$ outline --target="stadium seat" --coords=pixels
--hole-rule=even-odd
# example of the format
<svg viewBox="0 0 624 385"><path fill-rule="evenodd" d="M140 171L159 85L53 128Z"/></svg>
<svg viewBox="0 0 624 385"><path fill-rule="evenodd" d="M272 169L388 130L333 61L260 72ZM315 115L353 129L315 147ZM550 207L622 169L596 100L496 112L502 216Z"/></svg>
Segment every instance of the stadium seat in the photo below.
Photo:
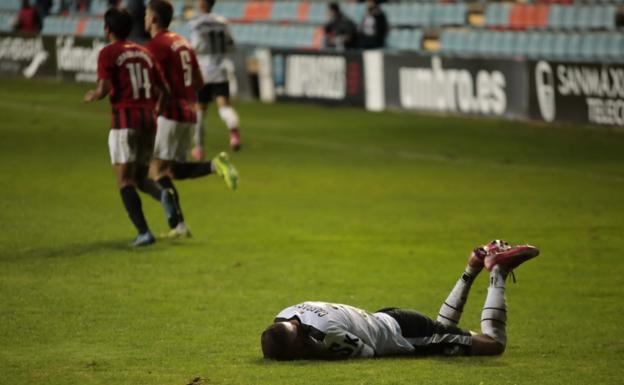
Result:
<svg viewBox="0 0 624 385"><path fill-rule="evenodd" d="M596 7L585 5L583 5L578 7L576 18L575 26L580 29L591 29L592 27L593 17L594 10Z"/></svg>
<svg viewBox="0 0 624 385"><path fill-rule="evenodd" d="M21 2L18 0L2 0L4 1L0 1L0 11L10 11L14 12L18 11L21 7Z"/></svg>
<svg viewBox="0 0 624 385"><path fill-rule="evenodd" d="M308 22L318 24L323 24L327 22L327 6L325 3L315 2L310 4L308 12Z"/></svg>
<svg viewBox="0 0 624 385"><path fill-rule="evenodd" d="M89 12L92 15L96 16L100 16L104 14L108 8L108 4L106 0L93 0L90 7ZM60 2L53 2L56 3L60 4Z"/></svg>
<svg viewBox="0 0 624 385"><path fill-rule="evenodd" d="M295 2L277 1L273 3L271 15L271 20L277 21L284 20L290 21L297 20L299 4Z"/></svg>
<svg viewBox="0 0 624 385"><path fill-rule="evenodd" d="M527 56L529 51L529 32L503 32L503 52L509 56Z"/></svg>
<svg viewBox="0 0 624 385"><path fill-rule="evenodd" d="M562 6L562 23L561 28L570 30L575 29L577 21L577 14L578 6Z"/></svg>
<svg viewBox="0 0 624 385"><path fill-rule="evenodd" d="M527 13L528 7L523 4L514 4L511 9L509 16L508 25L513 29L525 29L527 26Z"/></svg>
<svg viewBox="0 0 624 385"><path fill-rule="evenodd" d="M565 55L567 60L577 60L581 58L580 48L581 46L581 35L577 33L570 33L567 42L568 44L566 48Z"/></svg>
<svg viewBox="0 0 624 385"><path fill-rule="evenodd" d="M5 13L0 13L0 31L4 32L8 32L12 30L12 24L14 16L14 14L13 13L9 14Z"/></svg>
<svg viewBox="0 0 624 385"><path fill-rule="evenodd" d="M341 8L345 15L346 15L354 21L354 23L359 24L363 18L366 11L364 4L358 3L348 3L341 5Z"/></svg>
<svg viewBox="0 0 624 385"><path fill-rule="evenodd" d="M561 29L563 25L563 6L557 4L550 6L550 11L549 11L547 24L549 28L556 30Z"/></svg>
<svg viewBox="0 0 624 385"><path fill-rule="evenodd" d="M270 17L273 4L272 2L256 1L250 1L244 4L244 13L243 18L248 21L267 21Z"/></svg>
<svg viewBox="0 0 624 385"><path fill-rule="evenodd" d="M243 19L244 15L245 7L244 9L245 3L237 1L235 2L216 2L214 9L214 13L225 17L228 19L238 20L239 19Z"/></svg>
<svg viewBox="0 0 624 385"><path fill-rule="evenodd" d="M595 59L597 55L597 34L592 33L582 34L581 40L580 57L584 60L588 60Z"/></svg>
<svg viewBox="0 0 624 385"><path fill-rule="evenodd" d="M553 50L552 54L553 58L558 59L565 59L566 55L566 48L568 44L569 35L567 33L557 32L554 36Z"/></svg>
<svg viewBox="0 0 624 385"><path fill-rule="evenodd" d="M486 26L493 27L506 27L508 24L510 11L511 12L511 3L490 3L487 5L485 18L486 20Z"/></svg>
<svg viewBox="0 0 624 385"><path fill-rule="evenodd" d="M608 46L608 58L612 61L622 61L624 58L624 36L619 33L609 33Z"/></svg>

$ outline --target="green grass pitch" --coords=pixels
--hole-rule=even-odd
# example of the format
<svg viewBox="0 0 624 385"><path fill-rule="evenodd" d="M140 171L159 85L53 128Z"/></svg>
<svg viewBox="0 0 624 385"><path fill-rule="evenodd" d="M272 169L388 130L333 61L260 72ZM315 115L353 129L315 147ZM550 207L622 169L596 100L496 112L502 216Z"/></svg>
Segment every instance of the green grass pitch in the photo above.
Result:
<svg viewBox="0 0 624 385"><path fill-rule="evenodd" d="M160 241L152 247L134 251L126 246L135 233L122 207L109 164L107 138L110 119L108 101L86 106L81 101L87 86L1 78L0 93L0 384L151 384L184 385L199 377L198 384L532 384L622 384L624 347L622 328L624 289L624 134L569 126L550 126L491 120L427 117L410 114L370 113L354 109L285 104L239 103L244 147L233 159L241 173L240 191L228 192L218 176L178 183L187 222L195 236L190 240ZM372 310L387 306L415 308L433 316L461 273L470 250L477 244L499 237L515 242L531 242L542 248L542 255L517 270L518 284L508 284L508 352L493 358L407 358L320 362L275 363L262 360L258 335L280 309L306 299L346 303ZM460 326L477 330L488 280L483 273L475 284ZM227 147L227 133L212 108L207 126L208 153L213 154ZM159 204L142 195L148 221L156 234L167 228Z"/></svg>

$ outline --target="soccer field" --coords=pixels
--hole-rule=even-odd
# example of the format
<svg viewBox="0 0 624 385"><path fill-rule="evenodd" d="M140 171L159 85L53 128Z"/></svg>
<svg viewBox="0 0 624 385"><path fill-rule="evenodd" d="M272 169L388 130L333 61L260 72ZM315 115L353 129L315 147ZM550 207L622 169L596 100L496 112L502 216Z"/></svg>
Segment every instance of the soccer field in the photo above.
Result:
<svg viewBox="0 0 624 385"><path fill-rule="evenodd" d="M109 162L107 139L110 118L108 102L86 105L80 101L88 86L1 78L0 87L0 384L161 384L166 385L253 384L622 384L624 347L622 330L624 287L624 133L567 126L550 126L491 120L427 117L293 104L270 105L239 103L244 150L231 156L241 174L240 190L230 193L218 176L178 183L183 209L194 238L175 241L160 240L151 247L135 250L126 246L135 234L122 206ZM543 253L517 270L518 284L508 283L508 347L503 357L407 358L319 362L269 362L262 359L259 335L279 310L306 299L345 303L371 310L389 306L414 308L433 316L463 270L472 247L495 238L534 243ZM485 273L475 283L460 326L477 330L487 285ZM210 155L227 147L227 133L213 108L206 128ZM160 205L142 194L147 219L156 234L167 229Z"/></svg>

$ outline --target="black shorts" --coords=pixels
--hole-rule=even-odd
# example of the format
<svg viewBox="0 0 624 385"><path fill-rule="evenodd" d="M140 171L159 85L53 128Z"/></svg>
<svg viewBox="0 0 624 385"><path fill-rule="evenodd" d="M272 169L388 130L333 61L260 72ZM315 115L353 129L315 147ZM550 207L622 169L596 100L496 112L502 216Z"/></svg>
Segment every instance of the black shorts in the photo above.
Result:
<svg viewBox="0 0 624 385"><path fill-rule="evenodd" d="M212 83L207 83L199 90L198 95L198 101L204 104L212 102L217 96L222 96L229 99L230 95L229 86L229 82L225 81L226 82Z"/></svg>
<svg viewBox="0 0 624 385"><path fill-rule="evenodd" d="M468 355L472 342L472 338L470 332L459 328L455 326L449 326L438 322L416 311L396 308L385 308L378 311L388 314L396 320L400 327L402 332L402 336L412 344L415 348L415 354L420 355L436 354L451 355Z"/></svg>

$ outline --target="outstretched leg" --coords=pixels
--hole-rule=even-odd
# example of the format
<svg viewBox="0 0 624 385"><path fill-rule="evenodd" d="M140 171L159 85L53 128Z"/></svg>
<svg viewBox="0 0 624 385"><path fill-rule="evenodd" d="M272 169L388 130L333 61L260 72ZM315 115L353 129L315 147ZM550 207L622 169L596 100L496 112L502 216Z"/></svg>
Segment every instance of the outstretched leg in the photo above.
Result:
<svg viewBox="0 0 624 385"><path fill-rule="evenodd" d="M465 270L444 302L441 307L438 314L437 321L445 325L452 326L456 326L459 322L471 287L474 280L483 268L483 262L486 252L483 247L478 247L472 252Z"/></svg>
<svg viewBox="0 0 624 385"><path fill-rule="evenodd" d="M471 348L471 354L476 355L493 355L502 354L506 347L507 338L506 333L506 327L507 313L505 291L505 281L509 273L515 268L524 262L539 255L539 250L532 246L526 245L507 247L508 248L499 252L487 255L484 261L484 265L490 270L490 282L486 299L482 312L481 323L481 335L473 336L473 344Z"/></svg>

